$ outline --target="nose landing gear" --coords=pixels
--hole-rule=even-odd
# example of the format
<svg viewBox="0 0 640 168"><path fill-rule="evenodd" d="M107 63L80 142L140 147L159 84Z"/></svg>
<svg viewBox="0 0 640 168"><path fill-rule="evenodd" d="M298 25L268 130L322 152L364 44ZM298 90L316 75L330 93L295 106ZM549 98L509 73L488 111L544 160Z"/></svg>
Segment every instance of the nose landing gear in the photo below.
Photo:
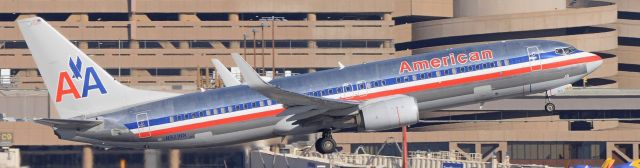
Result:
<svg viewBox="0 0 640 168"><path fill-rule="evenodd" d="M549 91L546 91L545 94L545 103L546 103L544 108L546 112L553 113L554 113L556 108L554 104L551 102L549 94Z"/></svg>
<svg viewBox="0 0 640 168"><path fill-rule="evenodd" d="M325 129L327 130L323 130L322 137L318 139L315 143L315 147L318 152L323 154L327 154L332 153L336 151L336 147L337 145L334 139L332 138L330 129Z"/></svg>

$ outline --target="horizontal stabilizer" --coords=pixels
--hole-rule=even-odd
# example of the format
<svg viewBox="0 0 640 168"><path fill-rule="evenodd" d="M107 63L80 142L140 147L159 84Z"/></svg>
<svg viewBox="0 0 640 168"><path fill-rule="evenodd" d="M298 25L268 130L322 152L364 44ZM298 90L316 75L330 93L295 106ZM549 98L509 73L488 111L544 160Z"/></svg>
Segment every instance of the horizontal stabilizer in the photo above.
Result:
<svg viewBox="0 0 640 168"><path fill-rule="evenodd" d="M225 86L227 87L239 85L241 84L225 66L217 59L212 59L212 62L216 69L216 71L220 76Z"/></svg>
<svg viewBox="0 0 640 168"><path fill-rule="evenodd" d="M34 122L52 127L64 129L85 130L92 128L98 125L102 124L102 122L100 121L83 120L63 119L39 119L34 121Z"/></svg>

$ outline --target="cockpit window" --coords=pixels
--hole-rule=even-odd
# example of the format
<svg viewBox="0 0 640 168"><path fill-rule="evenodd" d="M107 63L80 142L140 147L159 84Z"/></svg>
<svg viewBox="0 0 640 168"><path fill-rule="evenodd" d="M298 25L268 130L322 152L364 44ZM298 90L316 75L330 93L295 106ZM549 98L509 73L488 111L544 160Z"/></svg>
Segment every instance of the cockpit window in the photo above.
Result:
<svg viewBox="0 0 640 168"><path fill-rule="evenodd" d="M577 49L573 47L564 47L566 48L561 48L555 49L555 53L559 55L566 55L574 53L578 50Z"/></svg>
<svg viewBox="0 0 640 168"><path fill-rule="evenodd" d="M563 49L565 54L571 54L576 52L578 50L576 48L572 47L568 47Z"/></svg>
<svg viewBox="0 0 640 168"><path fill-rule="evenodd" d="M559 55L565 55L564 50L561 48L557 48L559 49L555 49L555 53Z"/></svg>

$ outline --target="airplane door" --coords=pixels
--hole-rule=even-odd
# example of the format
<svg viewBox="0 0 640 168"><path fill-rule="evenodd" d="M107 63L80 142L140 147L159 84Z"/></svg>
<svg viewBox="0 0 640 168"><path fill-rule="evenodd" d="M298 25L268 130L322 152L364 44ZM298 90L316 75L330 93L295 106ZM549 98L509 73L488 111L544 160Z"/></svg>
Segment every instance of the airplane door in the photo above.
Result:
<svg viewBox="0 0 640 168"><path fill-rule="evenodd" d="M147 113L137 113L136 116L137 125L138 127L141 131L138 136L141 138L146 138L151 136L150 129L150 127Z"/></svg>
<svg viewBox="0 0 640 168"><path fill-rule="evenodd" d="M535 72L542 70L542 63L540 60L540 56L541 52L537 46L530 46L532 47L527 47L527 52L529 60L530 72L528 76L529 76L529 80L527 85L525 85L523 89L525 94L531 92L532 92L532 87L531 85L535 83L537 80L539 73Z"/></svg>
<svg viewBox="0 0 640 168"><path fill-rule="evenodd" d="M533 46L531 47L527 47L527 51L529 58L529 63L531 67L531 71L538 71L542 69L542 65L540 59L540 55L541 53L538 47L537 46Z"/></svg>

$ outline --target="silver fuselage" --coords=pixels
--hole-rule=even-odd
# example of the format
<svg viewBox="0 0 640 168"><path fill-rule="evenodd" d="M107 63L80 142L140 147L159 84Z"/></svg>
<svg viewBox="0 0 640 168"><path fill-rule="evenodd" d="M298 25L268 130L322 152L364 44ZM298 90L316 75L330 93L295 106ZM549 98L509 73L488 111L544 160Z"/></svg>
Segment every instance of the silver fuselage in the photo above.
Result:
<svg viewBox="0 0 640 168"><path fill-rule="evenodd" d="M345 67L272 80L271 84L283 89L311 96L362 101L398 94L416 97L421 113L452 107L541 92L576 82L591 72L602 63L601 57L577 50L570 54L558 54L555 49L572 47L566 43L540 40L515 40L446 50ZM311 133L323 128L320 126L296 132L282 132L280 122L288 116L281 114L285 109L282 104L273 101L244 85L240 85L184 95L107 112L83 118L101 120L105 123L86 131L64 130L59 129L55 131L61 138L109 147L152 148L183 148L216 146L234 144L287 135ZM491 50L491 57L472 61L468 61L471 53ZM425 60L430 61L436 58L441 58L439 64L420 65L420 61ZM465 63L452 61L460 54L468 54ZM408 63L409 67L402 67L403 62ZM445 67L443 60L449 61Z"/></svg>

